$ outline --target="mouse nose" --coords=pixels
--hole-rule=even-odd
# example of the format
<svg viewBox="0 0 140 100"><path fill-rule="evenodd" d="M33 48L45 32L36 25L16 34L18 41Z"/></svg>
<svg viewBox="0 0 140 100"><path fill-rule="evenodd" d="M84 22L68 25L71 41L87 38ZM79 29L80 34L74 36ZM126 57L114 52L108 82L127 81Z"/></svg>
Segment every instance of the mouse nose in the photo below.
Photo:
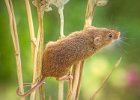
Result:
<svg viewBox="0 0 140 100"><path fill-rule="evenodd" d="M120 38L120 34L122 33L118 32L114 35L114 39L119 39Z"/></svg>
<svg viewBox="0 0 140 100"><path fill-rule="evenodd" d="M118 40L120 38L120 34L122 33L118 32Z"/></svg>

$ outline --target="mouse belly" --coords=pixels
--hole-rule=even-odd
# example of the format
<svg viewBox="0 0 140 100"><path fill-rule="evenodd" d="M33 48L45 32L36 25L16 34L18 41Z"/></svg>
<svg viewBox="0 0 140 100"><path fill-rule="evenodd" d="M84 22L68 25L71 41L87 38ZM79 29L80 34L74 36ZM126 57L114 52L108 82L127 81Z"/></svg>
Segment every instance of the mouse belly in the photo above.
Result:
<svg viewBox="0 0 140 100"><path fill-rule="evenodd" d="M53 66L49 67L43 67L42 70L42 74L43 76L52 77L59 78L65 76L67 74L68 74L70 67L67 67L63 68L62 66L58 66L56 67Z"/></svg>

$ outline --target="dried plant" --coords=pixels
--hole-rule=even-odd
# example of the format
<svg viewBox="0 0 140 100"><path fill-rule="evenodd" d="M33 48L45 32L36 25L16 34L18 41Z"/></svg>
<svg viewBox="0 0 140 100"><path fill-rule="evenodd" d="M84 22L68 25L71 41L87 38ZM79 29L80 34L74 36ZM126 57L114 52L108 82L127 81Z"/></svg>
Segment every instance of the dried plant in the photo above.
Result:
<svg viewBox="0 0 140 100"><path fill-rule="evenodd" d="M20 52L20 48L19 43L17 30L16 21L14 13L13 5L11 0L5 0L6 5L8 12L10 24L10 28L13 42L14 46L15 56L16 58L17 72L18 79L19 89L21 92L22 93L24 93L23 84L22 70L21 61ZM19 98L22 100L25 100L25 98L23 97Z"/></svg>
<svg viewBox="0 0 140 100"><path fill-rule="evenodd" d="M40 76L41 79L41 74L42 62L42 58L44 46L44 39L43 24L43 17L44 11L42 9L43 5L40 6L39 4L41 1L42 0L37 0L35 1L37 5L36 7L37 7L38 24L39 24L38 26L38 30L36 42L35 44L36 44L35 52L33 53L35 53L34 56L34 61L32 62L34 62L33 66L34 64L34 69L33 80L33 84L36 82L37 82L37 81ZM30 99L33 100L34 100L35 96L35 90L31 95ZM44 99L45 99L42 93L41 94L41 90L39 93L43 100ZM33 88L34 85L33 85L32 85ZM42 89L41 86L40 89Z"/></svg>

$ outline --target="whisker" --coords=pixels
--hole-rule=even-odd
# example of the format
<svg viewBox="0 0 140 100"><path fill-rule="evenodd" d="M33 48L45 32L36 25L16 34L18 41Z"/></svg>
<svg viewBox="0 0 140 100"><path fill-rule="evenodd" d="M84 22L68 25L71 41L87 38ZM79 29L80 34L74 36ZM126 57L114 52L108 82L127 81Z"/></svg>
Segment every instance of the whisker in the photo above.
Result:
<svg viewBox="0 0 140 100"><path fill-rule="evenodd" d="M119 42L120 42L128 46L130 46L128 43L120 39L119 38Z"/></svg>
<svg viewBox="0 0 140 100"><path fill-rule="evenodd" d="M116 44L120 49L123 53L124 51L124 54L128 54L128 52L121 46L120 42L116 42Z"/></svg>
<svg viewBox="0 0 140 100"><path fill-rule="evenodd" d="M129 39L133 40L131 39L137 39L135 38L129 38L122 36L121 35L121 39L131 40Z"/></svg>

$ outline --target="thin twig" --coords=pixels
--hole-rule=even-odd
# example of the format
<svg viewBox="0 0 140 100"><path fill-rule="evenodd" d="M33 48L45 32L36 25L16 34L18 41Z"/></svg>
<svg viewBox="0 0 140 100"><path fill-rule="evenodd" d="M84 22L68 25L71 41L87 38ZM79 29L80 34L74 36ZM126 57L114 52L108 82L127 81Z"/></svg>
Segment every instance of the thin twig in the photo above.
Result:
<svg viewBox="0 0 140 100"><path fill-rule="evenodd" d="M88 0L86 12L85 19L85 26L83 27L87 27L92 25L93 18L94 14L94 11L96 6L101 6L99 7L104 6L108 3L108 0Z"/></svg>
<svg viewBox="0 0 140 100"><path fill-rule="evenodd" d="M40 34L38 32L38 37L36 42L36 46L35 50L33 63L34 67L33 74L33 80L32 84L34 84L37 80L38 74L37 61L38 55L38 51L40 38ZM31 97L30 95L30 100L34 100L35 98L35 92L36 91L32 92ZM34 85L31 86L33 87Z"/></svg>
<svg viewBox="0 0 140 100"><path fill-rule="evenodd" d="M63 100L63 91L64 85L64 81L62 80L63 81L59 81L58 92L58 100Z"/></svg>
<svg viewBox="0 0 140 100"><path fill-rule="evenodd" d="M39 91L41 95L40 96L40 100L45 100L45 85L43 83L40 87Z"/></svg>
<svg viewBox="0 0 140 100"><path fill-rule="evenodd" d="M58 8L58 10L60 17L60 36L61 38L64 37L64 18L63 11L64 7L63 6L60 8ZM58 100L63 100L63 96L64 84L63 80L61 81L59 81L58 86L59 84L58 89Z"/></svg>
<svg viewBox="0 0 140 100"><path fill-rule="evenodd" d="M66 100L70 100L71 99L72 91L72 83L73 85L72 81L73 82L71 77L68 83L68 91ZM70 74L71 74L71 73L70 72Z"/></svg>
<svg viewBox="0 0 140 100"><path fill-rule="evenodd" d="M64 18L63 11L64 7L59 8L58 10L60 17L60 24L61 22L60 27L60 36L63 37L64 37Z"/></svg>
<svg viewBox="0 0 140 100"><path fill-rule="evenodd" d="M48 100L52 100L52 97L50 95Z"/></svg>
<svg viewBox="0 0 140 100"><path fill-rule="evenodd" d="M79 62L78 63L74 65L74 71L75 69L74 73L75 71L74 75L75 74L73 78L73 82L72 93L71 100L75 100L77 92L78 82L79 82L80 70L81 61Z"/></svg>
<svg viewBox="0 0 140 100"><path fill-rule="evenodd" d="M38 43L35 43L36 38L35 39L34 30L33 23L31 10L29 2L29 0L25 0L26 9L27 13L29 26L30 34L31 46L32 52L33 64L34 68L33 72L34 72L33 76L33 83L35 83L35 80L34 79L37 79L35 78L35 74L37 74L36 68L37 70L36 66L38 66L36 64L37 60L37 56L38 52L39 42L41 40L36 41ZM30 100L34 100L35 98L35 93L34 91L31 95ZM33 88L33 85L32 86Z"/></svg>
<svg viewBox="0 0 140 100"><path fill-rule="evenodd" d="M83 71L84 61L81 61L80 66L80 72L79 79L78 83L76 96L76 100L78 100L80 92L81 85L82 75Z"/></svg>
<svg viewBox="0 0 140 100"><path fill-rule="evenodd" d="M88 0L86 12L85 19L85 26L83 27L86 27L91 26L93 19L94 13L94 9L96 5L96 2L99 0Z"/></svg>
<svg viewBox="0 0 140 100"><path fill-rule="evenodd" d="M38 59L38 65L36 66L39 66L39 70L37 71L39 71L38 75L40 76L38 77L42 77L41 71L42 67L42 59L44 47L44 37L43 24L43 16L44 12L41 12L41 9L39 14L38 12L38 17L40 21L39 20L40 32L40 45ZM40 91L39 92L41 93L39 93L41 97L41 100L45 100L45 92L43 91L44 85L43 83L42 85L39 89Z"/></svg>
<svg viewBox="0 0 140 100"><path fill-rule="evenodd" d="M91 96L90 100L94 100L95 97L105 85L109 79L112 74L119 65L122 59L122 57L120 57L118 61L117 61L115 65L109 74L108 74L99 87L99 89L98 87L92 96Z"/></svg>
<svg viewBox="0 0 140 100"><path fill-rule="evenodd" d="M34 29L32 17L31 9L30 5L29 0L25 0L26 9L27 13L28 21L30 33L31 46L32 52L32 58L34 58L35 42L36 38L35 39Z"/></svg>
<svg viewBox="0 0 140 100"><path fill-rule="evenodd" d="M11 0L9 1L10 0L5 0L6 5L8 12L10 23L11 34L12 36L14 47L16 60L17 70L18 81L19 87L21 93L24 94L23 82L22 71L21 61L20 52L20 48L19 43L17 30L15 17L14 12L13 5ZM23 97L19 98L22 100L25 100L25 98Z"/></svg>
<svg viewBox="0 0 140 100"><path fill-rule="evenodd" d="M41 79L41 73L42 63L42 59L44 44L44 39L43 24L43 17L44 11L41 11L41 7L39 6L39 2L42 2L39 0L34 1L37 3L37 10L38 20L39 26L38 30L37 39L35 51L34 60L34 72L33 79L33 83L35 83L40 76ZM31 95L30 99L33 100L34 100L35 96L35 90ZM41 90L39 93L42 99L43 98L44 99L45 95L44 97L44 93L42 94ZM40 91L41 89L43 87L40 87Z"/></svg>

